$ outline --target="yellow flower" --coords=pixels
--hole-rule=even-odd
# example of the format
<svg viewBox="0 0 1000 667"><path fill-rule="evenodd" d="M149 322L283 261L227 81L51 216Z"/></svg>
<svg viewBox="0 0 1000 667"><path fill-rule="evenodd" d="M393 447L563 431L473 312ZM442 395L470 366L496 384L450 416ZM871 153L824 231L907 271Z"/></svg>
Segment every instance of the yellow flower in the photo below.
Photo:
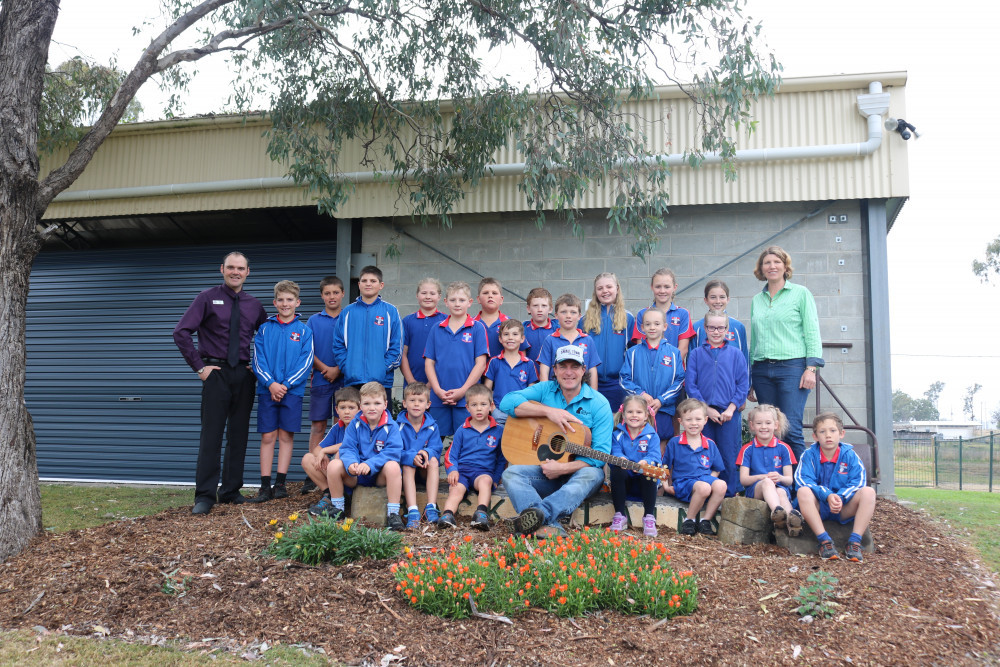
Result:
<svg viewBox="0 0 1000 667"><path fill-rule="evenodd" d="M295 521L298 519L298 514L296 513L294 513L288 516L288 518L289 520L294 522Z"/></svg>
<svg viewBox="0 0 1000 667"><path fill-rule="evenodd" d="M404 553L410 553L411 550L410 547L406 546L405 548L404 546Z"/></svg>
<svg viewBox="0 0 1000 667"><path fill-rule="evenodd" d="M283 538L283 533L281 532L277 532L275 535L275 539L278 540L279 540Z"/></svg>
<svg viewBox="0 0 1000 667"><path fill-rule="evenodd" d="M271 519L268 524L272 526L277 524L277 519Z"/></svg>
<svg viewBox="0 0 1000 667"><path fill-rule="evenodd" d="M297 544L295 545L295 549L301 549L301 545Z"/></svg>
<svg viewBox="0 0 1000 667"><path fill-rule="evenodd" d="M346 529L347 528L349 527L354 523L354 519L353 518L349 518L344 521L344 525Z"/></svg>

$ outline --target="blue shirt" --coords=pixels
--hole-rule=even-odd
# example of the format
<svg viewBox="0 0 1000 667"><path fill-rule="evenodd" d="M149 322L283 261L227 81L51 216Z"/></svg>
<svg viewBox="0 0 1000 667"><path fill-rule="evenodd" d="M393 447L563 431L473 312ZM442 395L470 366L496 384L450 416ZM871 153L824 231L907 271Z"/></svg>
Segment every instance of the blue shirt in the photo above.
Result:
<svg viewBox="0 0 1000 667"><path fill-rule="evenodd" d="M683 480L703 477L714 471L721 472L725 470L725 463L714 441L701 434L702 446L694 450L688 445L687 432L682 432L680 436L675 436L667 443L662 462L670 470L673 483Z"/></svg>
<svg viewBox="0 0 1000 667"><path fill-rule="evenodd" d="M739 349L745 357L749 374L750 363L749 344L745 327L741 322L730 316L728 329L725 335L725 339L728 344ZM692 324L695 335L690 342L690 349L694 349L701 346L708 341L704 325L704 318Z"/></svg>
<svg viewBox="0 0 1000 667"><path fill-rule="evenodd" d="M803 454L794 475L796 488L809 487L819 499L825 501L832 492L840 496L846 505L856 492L867 485L867 474L863 463L851 444L841 442L831 458L827 458L818 443L813 443Z"/></svg>
<svg viewBox="0 0 1000 667"><path fill-rule="evenodd" d="M478 358L488 354L488 345L485 325L467 315L465 323L456 331L452 331L448 324L450 318L446 318L433 328L428 337L423 357L435 361L435 371L439 386L445 390L459 388L468 381ZM440 398L432 390L431 395L431 405L436 407L443 405ZM455 406L465 406L464 396Z"/></svg>
<svg viewBox="0 0 1000 667"><path fill-rule="evenodd" d="M344 436L347 427L348 426L338 419L320 442L318 446L324 448L339 444L343 442Z"/></svg>
<svg viewBox="0 0 1000 667"><path fill-rule="evenodd" d="M556 320L548 319L546 326L536 326L531 319L523 321L525 333L525 341L529 347L526 352L529 359L536 363L536 373L538 370L538 358L541 351L545 338L551 335L554 329L559 327Z"/></svg>
<svg viewBox="0 0 1000 667"><path fill-rule="evenodd" d="M445 464L447 472L477 470L492 472L493 479L498 482L507 462L501 455L501 443L503 428L490 415L488 428L481 432L471 425L471 416L467 419L454 435L452 444L445 456Z"/></svg>
<svg viewBox="0 0 1000 667"><path fill-rule="evenodd" d="M337 366L333 351L333 344L336 328L339 324L341 312L335 317L328 314L325 309L310 317L306 323L313 333L313 345L315 358L329 366ZM344 375L340 374L335 382L330 383L319 370L313 369L311 386L314 387L332 384L334 391L344 386Z"/></svg>
<svg viewBox="0 0 1000 667"><path fill-rule="evenodd" d="M554 364L555 353L560 348L567 345L573 345L583 349L585 364L587 370L600 365L602 361L597 351L597 346L592 338L577 328L578 336L571 342L561 335L561 329L556 328L553 334L544 338L541 354L537 357L539 364L553 368Z"/></svg>
<svg viewBox="0 0 1000 667"><path fill-rule="evenodd" d="M565 410L579 419L591 432L591 448L610 455L611 449L611 438L613 427L613 417L610 405L605 397L585 383L581 385L579 392L568 404L558 383L554 381L540 382L525 389L507 394L500 404L500 410L514 417L516 408L527 401L535 401L547 406ZM605 465L603 461L581 456L576 459L595 467L601 468Z"/></svg>
<svg viewBox="0 0 1000 667"><path fill-rule="evenodd" d="M334 356L343 375L345 384L351 386L376 381L390 388L393 382L393 372L400 364L402 340L401 319L395 306L378 297L370 305L359 297L342 311L334 339Z"/></svg>
<svg viewBox="0 0 1000 667"><path fill-rule="evenodd" d="M757 475L766 474L773 471L782 474L783 467L794 465L796 461L794 454L789 446L774 436L768 444L762 444L754 438L743 446L736 457L736 466L747 467L751 475Z"/></svg>
<svg viewBox="0 0 1000 667"><path fill-rule="evenodd" d="M339 452L341 460L346 470L353 463L365 463L370 467L370 475L377 475L388 461L399 461L402 450L402 441L397 424L390 417L388 411L384 412L378 424L374 427L369 425L360 410L348 425Z"/></svg>
<svg viewBox="0 0 1000 667"><path fill-rule="evenodd" d="M427 379L424 362L424 352L427 340L433 326L439 324L442 320L447 319L447 315L436 310L433 314L426 316L420 310L403 318L402 323L402 344L405 349L406 358L411 372L416 381L426 383Z"/></svg>
<svg viewBox="0 0 1000 667"><path fill-rule="evenodd" d="M749 388L749 377L745 359L737 348L724 342L722 346L714 349L708 342L689 351L685 382L688 396L695 398L723 411L728 409L730 402L738 409L746 400Z"/></svg>
<svg viewBox="0 0 1000 667"><path fill-rule="evenodd" d="M620 376L620 386L630 394L639 394L646 393L660 400L661 404L658 412L673 415L677 398L683 386L685 374L679 350L661 338L656 348L652 348L644 341L628 349L625 354L625 359Z"/></svg>
<svg viewBox="0 0 1000 667"><path fill-rule="evenodd" d="M403 444L403 451L400 460L403 465L414 467L414 459L421 450L427 451L428 459L437 458L440 462L443 445L438 427L433 417L427 411L423 414L419 429L415 429L409 420L405 410L399 414L397 421Z"/></svg>
<svg viewBox="0 0 1000 667"><path fill-rule="evenodd" d="M504 359L502 354L492 358L489 363L485 377L493 382L493 392L494 402L497 403L510 392L520 390L538 381L535 365L524 353L520 351L519 360L513 367Z"/></svg>
<svg viewBox="0 0 1000 667"><path fill-rule="evenodd" d="M487 331L488 349L488 355L492 357L502 353L503 347L499 339L501 324L511 318L498 311L498 318L491 324L487 325L482 318L482 311L474 318L474 321L481 322ZM528 349L528 344L525 339L519 347L520 351Z"/></svg>
<svg viewBox="0 0 1000 667"><path fill-rule="evenodd" d="M677 348L680 340L690 338L695 335L691 322L689 310L677 306L672 301L665 315L666 328L663 335L664 339ZM643 308L636 316L632 338L641 341L645 340L645 336L641 330L644 314L648 308Z"/></svg>
<svg viewBox="0 0 1000 667"><path fill-rule="evenodd" d="M292 395L303 396L313 361L312 331L296 315L289 323L283 323L275 316L270 317L260 326L253 340L253 350L252 369L258 379L257 394L270 394L269 385L274 382L284 385Z"/></svg>
<svg viewBox="0 0 1000 667"><path fill-rule="evenodd" d="M586 332L593 340L595 345L595 350L602 362L598 372L598 379L607 382L618 383L620 371L624 361L624 355L635 326L635 318L631 313L626 311L626 328L621 331L615 331L613 327L613 306L601 306L600 333ZM583 317L579 326L583 327Z"/></svg>
<svg viewBox="0 0 1000 667"><path fill-rule="evenodd" d="M622 423L615 428L612 437L612 456L624 458L634 462L645 462L653 464L659 464L661 460L660 445L660 440L655 428L647 423L634 439L630 434L626 424Z"/></svg>

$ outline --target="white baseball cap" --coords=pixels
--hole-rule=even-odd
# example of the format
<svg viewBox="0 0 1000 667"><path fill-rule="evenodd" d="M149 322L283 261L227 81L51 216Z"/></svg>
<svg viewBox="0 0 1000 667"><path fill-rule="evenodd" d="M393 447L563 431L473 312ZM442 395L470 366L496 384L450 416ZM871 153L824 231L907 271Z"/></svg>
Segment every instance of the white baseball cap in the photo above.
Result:
<svg viewBox="0 0 1000 667"><path fill-rule="evenodd" d="M554 362L557 363L564 361L573 361L578 363L581 365L585 365L585 357L583 349L581 347L573 345L567 345L559 348L556 351Z"/></svg>

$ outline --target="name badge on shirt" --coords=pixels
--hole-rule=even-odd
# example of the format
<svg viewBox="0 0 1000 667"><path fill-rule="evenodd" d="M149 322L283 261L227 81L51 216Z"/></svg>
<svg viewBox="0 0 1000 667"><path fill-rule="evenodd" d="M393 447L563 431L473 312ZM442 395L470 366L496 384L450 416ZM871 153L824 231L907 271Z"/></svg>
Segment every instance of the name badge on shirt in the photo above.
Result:
<svg viewBox="0 0 1000 667"><path fill-rule="evenodd" d="M226 303L222 300L213 300L213 305L223 305Z"/></svg>

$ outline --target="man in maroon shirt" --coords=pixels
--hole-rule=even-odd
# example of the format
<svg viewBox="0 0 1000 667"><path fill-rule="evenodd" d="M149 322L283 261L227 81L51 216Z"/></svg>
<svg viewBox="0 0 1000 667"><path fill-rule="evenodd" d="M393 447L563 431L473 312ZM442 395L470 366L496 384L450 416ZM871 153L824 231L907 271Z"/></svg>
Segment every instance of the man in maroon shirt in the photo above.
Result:
<svg viewBox="0 0 1000 667"><path fill-rule="evenodd" d="M264 308L256 298L241 290L249 272L247 257L239 252L230 252L224 259L220 269L225 283L201 292L182 316L173 333L174 340L185 359L202 381L200 446L196 472L196 496L192 514L208 514L215 503L242 503L243 499L240 493L256 379L249 368L251 341L256 330L266 319ZM220 488L220 458L223 434L228 432L225 456L222 463ZM192 335L197 334L197 347Z"/></svg>

